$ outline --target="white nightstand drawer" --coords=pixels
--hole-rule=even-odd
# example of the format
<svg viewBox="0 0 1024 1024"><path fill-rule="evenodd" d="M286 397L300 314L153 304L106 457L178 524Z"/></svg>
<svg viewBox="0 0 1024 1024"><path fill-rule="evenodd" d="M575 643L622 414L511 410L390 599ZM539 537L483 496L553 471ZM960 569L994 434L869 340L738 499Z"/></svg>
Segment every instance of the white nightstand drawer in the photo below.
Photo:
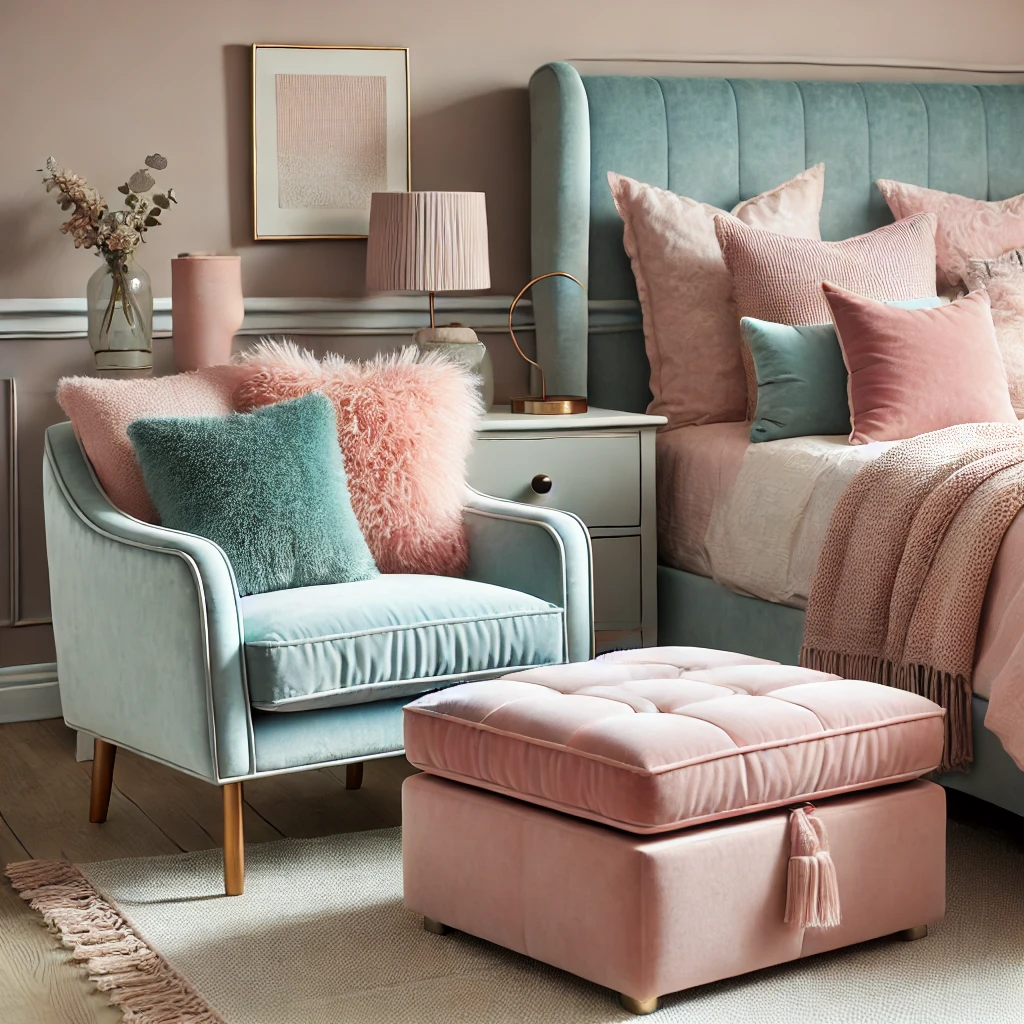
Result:
<svg viewBox="0 0 1024 1024"><path fill-rule="evenodd" d="M638 433L516 438L479 436L470 458L468 478L472 488L493 496L575 512L590 528L636 526L640 524L640 443Z"/></svg>
<svg viewBox="0 0 1024 1024"><path fill-rule="evenodd" d="M636 536L592 539L594 575L594 598L595 628L599 630L619 630L639 627L642 620L641 575L641 538Z"/></svg>

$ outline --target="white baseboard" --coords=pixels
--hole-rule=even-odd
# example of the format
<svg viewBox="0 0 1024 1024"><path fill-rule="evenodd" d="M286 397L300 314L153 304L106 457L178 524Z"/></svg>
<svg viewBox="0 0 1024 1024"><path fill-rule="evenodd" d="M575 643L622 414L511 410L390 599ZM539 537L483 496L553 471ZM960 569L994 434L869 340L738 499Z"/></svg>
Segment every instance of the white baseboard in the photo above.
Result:
<svg viewBox="0 0 1024 1024"><path fill-rule="evenodd" d="M57 678L57 668L55 663L0 668L0 723L38 720L61 717L61 706Z"/></svg>

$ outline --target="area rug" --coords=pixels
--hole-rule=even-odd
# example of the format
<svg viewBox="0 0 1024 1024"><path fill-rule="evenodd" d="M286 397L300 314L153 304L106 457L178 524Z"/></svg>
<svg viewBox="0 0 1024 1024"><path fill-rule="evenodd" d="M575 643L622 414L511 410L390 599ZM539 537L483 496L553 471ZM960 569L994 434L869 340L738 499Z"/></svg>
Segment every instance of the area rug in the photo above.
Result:
<svg viewBox="0 0 1024 1024"><path fill-rule="evenodd" d="M222 867L219 851L61 867L53 862L27 862L7 869L13 882L62 936L94 981L137 1024L510 1024L526 1021L595 1024L632 1020L608 990L457 932L440 937L423 931L420 918L401 905L401 831L391 829L308 840L291 840L247 847L246 894L235 899L222 896ZM1002 833L951 822L949 836L949 899L947 915L926 940L909 943L880 940L666 997L651 1024L808 1024L822 1022L993 1024L1020 1020L1024 1001L1024 849Z"/></svg>

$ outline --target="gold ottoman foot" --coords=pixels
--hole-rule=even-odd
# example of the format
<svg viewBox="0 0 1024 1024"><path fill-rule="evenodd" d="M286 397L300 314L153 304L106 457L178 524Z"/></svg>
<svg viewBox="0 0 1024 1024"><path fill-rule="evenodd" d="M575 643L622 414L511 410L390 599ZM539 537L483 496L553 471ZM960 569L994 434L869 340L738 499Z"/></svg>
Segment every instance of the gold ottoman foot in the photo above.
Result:
<svg viewBox="0 0 1024 1024"><path fill-rule="evenodd" d="M437 935L445 935L449 930L447 926L441 922L429 917L424 916L423 921L423 926L424 930Z"/></svg>
<svg viewBox="0 0 1024 1024"><path fill-rule="evenodd" d="M631 997L624 994L619 994L619 1000L624 1009L635 1015L646 1015L655 1012L658 1008L658 1004L659 1000L657 996L642 1000Z"/></svg>
<svg viewBox="0 0 1024 1024"><path fill-rule="evenodd" d="M896 933L895 936L898 940L909 942L925 938L928 934L928 925L922 925L916 927L905 929Z"/></svg>

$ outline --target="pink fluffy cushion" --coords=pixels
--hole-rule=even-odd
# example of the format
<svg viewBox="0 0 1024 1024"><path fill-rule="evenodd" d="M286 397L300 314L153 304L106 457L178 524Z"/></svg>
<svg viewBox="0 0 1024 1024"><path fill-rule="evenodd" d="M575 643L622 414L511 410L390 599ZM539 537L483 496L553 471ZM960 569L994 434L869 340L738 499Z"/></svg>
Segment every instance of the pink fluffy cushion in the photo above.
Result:
<svg viewBox="0 0 1024 1024"><path fill-rule="evenodd" d="M133 446L126 433L128 425L136 419L158 416L210 416L227 415L233 411L232 393L246 372L242 367L224 365L172 376L121 380L80 377L62 378L58 384L56 397L61 407L68 416L105 492L115 506L133 517L152 523L158 522L159 518L147 492Z"/></svg>
<svg viewBox="0 0 1024 1024"><path fill-rule="evenodd" d="M898 219L920 213L932 213L937 217L936 246L936 261L940 291L949 293L963 280L966 261L972 257L995 257L1015 247L1024 246L1024 194L1004 200L990 202L896 181L880 179L876 183L894 216Z"/></svg>
<svg viewBox="0 0 1024 1024"><path fill-rule="evenodd" d="M848 391L852 428L850 440L854 444L903 439L958 424L986 422L1016 422L1008 391L1007 381L993 327L988 296L983 290L937 308L908 310L890 306L825 283L823 293L831 310L848 372Z"/></svg>
<svg viewBox="0 0 1024 1024"><path fill-rule="evenodd" d="M454 575L464 572L468 556L462 511L465 495L465 471L477 421L483 410L474 377L453 363L435 356L422 357L411 347L397 355L360 363L329 355L322 361L293 345L264 342L246 357L251 373L236 390L235 403L240 412L319 390L334 403L352 507L381 572Z"/></svg>
<svg viewBox="0 0 1024 1024"><path fill-rule="evenodd" d="M624 246L630 258L642 310L646 349L651 369L651 413L667 416L669 429L680 425L742 420L747 415L751 381L756 405L756 380L751 363L749 376L745 372L731 282L715 233L715 214L743 223L813 240L819 238L819 215L824 185L824 165L818 164L771 191L740 203L730 215L708 205L609 171L608 179L614 201L624 225Z"/></svg>
<svg viewBox="0 0 1024 1024"><path fill-rule="evenodd" d="M907 219L843 241L827 242L793 238L767 231L749 228L730 218L716 217L716 228L726 265L732 276L736 304L739 315L787 325L828 324L831 314L820 285L826 280L882 301L900 301L935 296L935 215L927 214Z"/></svg>

